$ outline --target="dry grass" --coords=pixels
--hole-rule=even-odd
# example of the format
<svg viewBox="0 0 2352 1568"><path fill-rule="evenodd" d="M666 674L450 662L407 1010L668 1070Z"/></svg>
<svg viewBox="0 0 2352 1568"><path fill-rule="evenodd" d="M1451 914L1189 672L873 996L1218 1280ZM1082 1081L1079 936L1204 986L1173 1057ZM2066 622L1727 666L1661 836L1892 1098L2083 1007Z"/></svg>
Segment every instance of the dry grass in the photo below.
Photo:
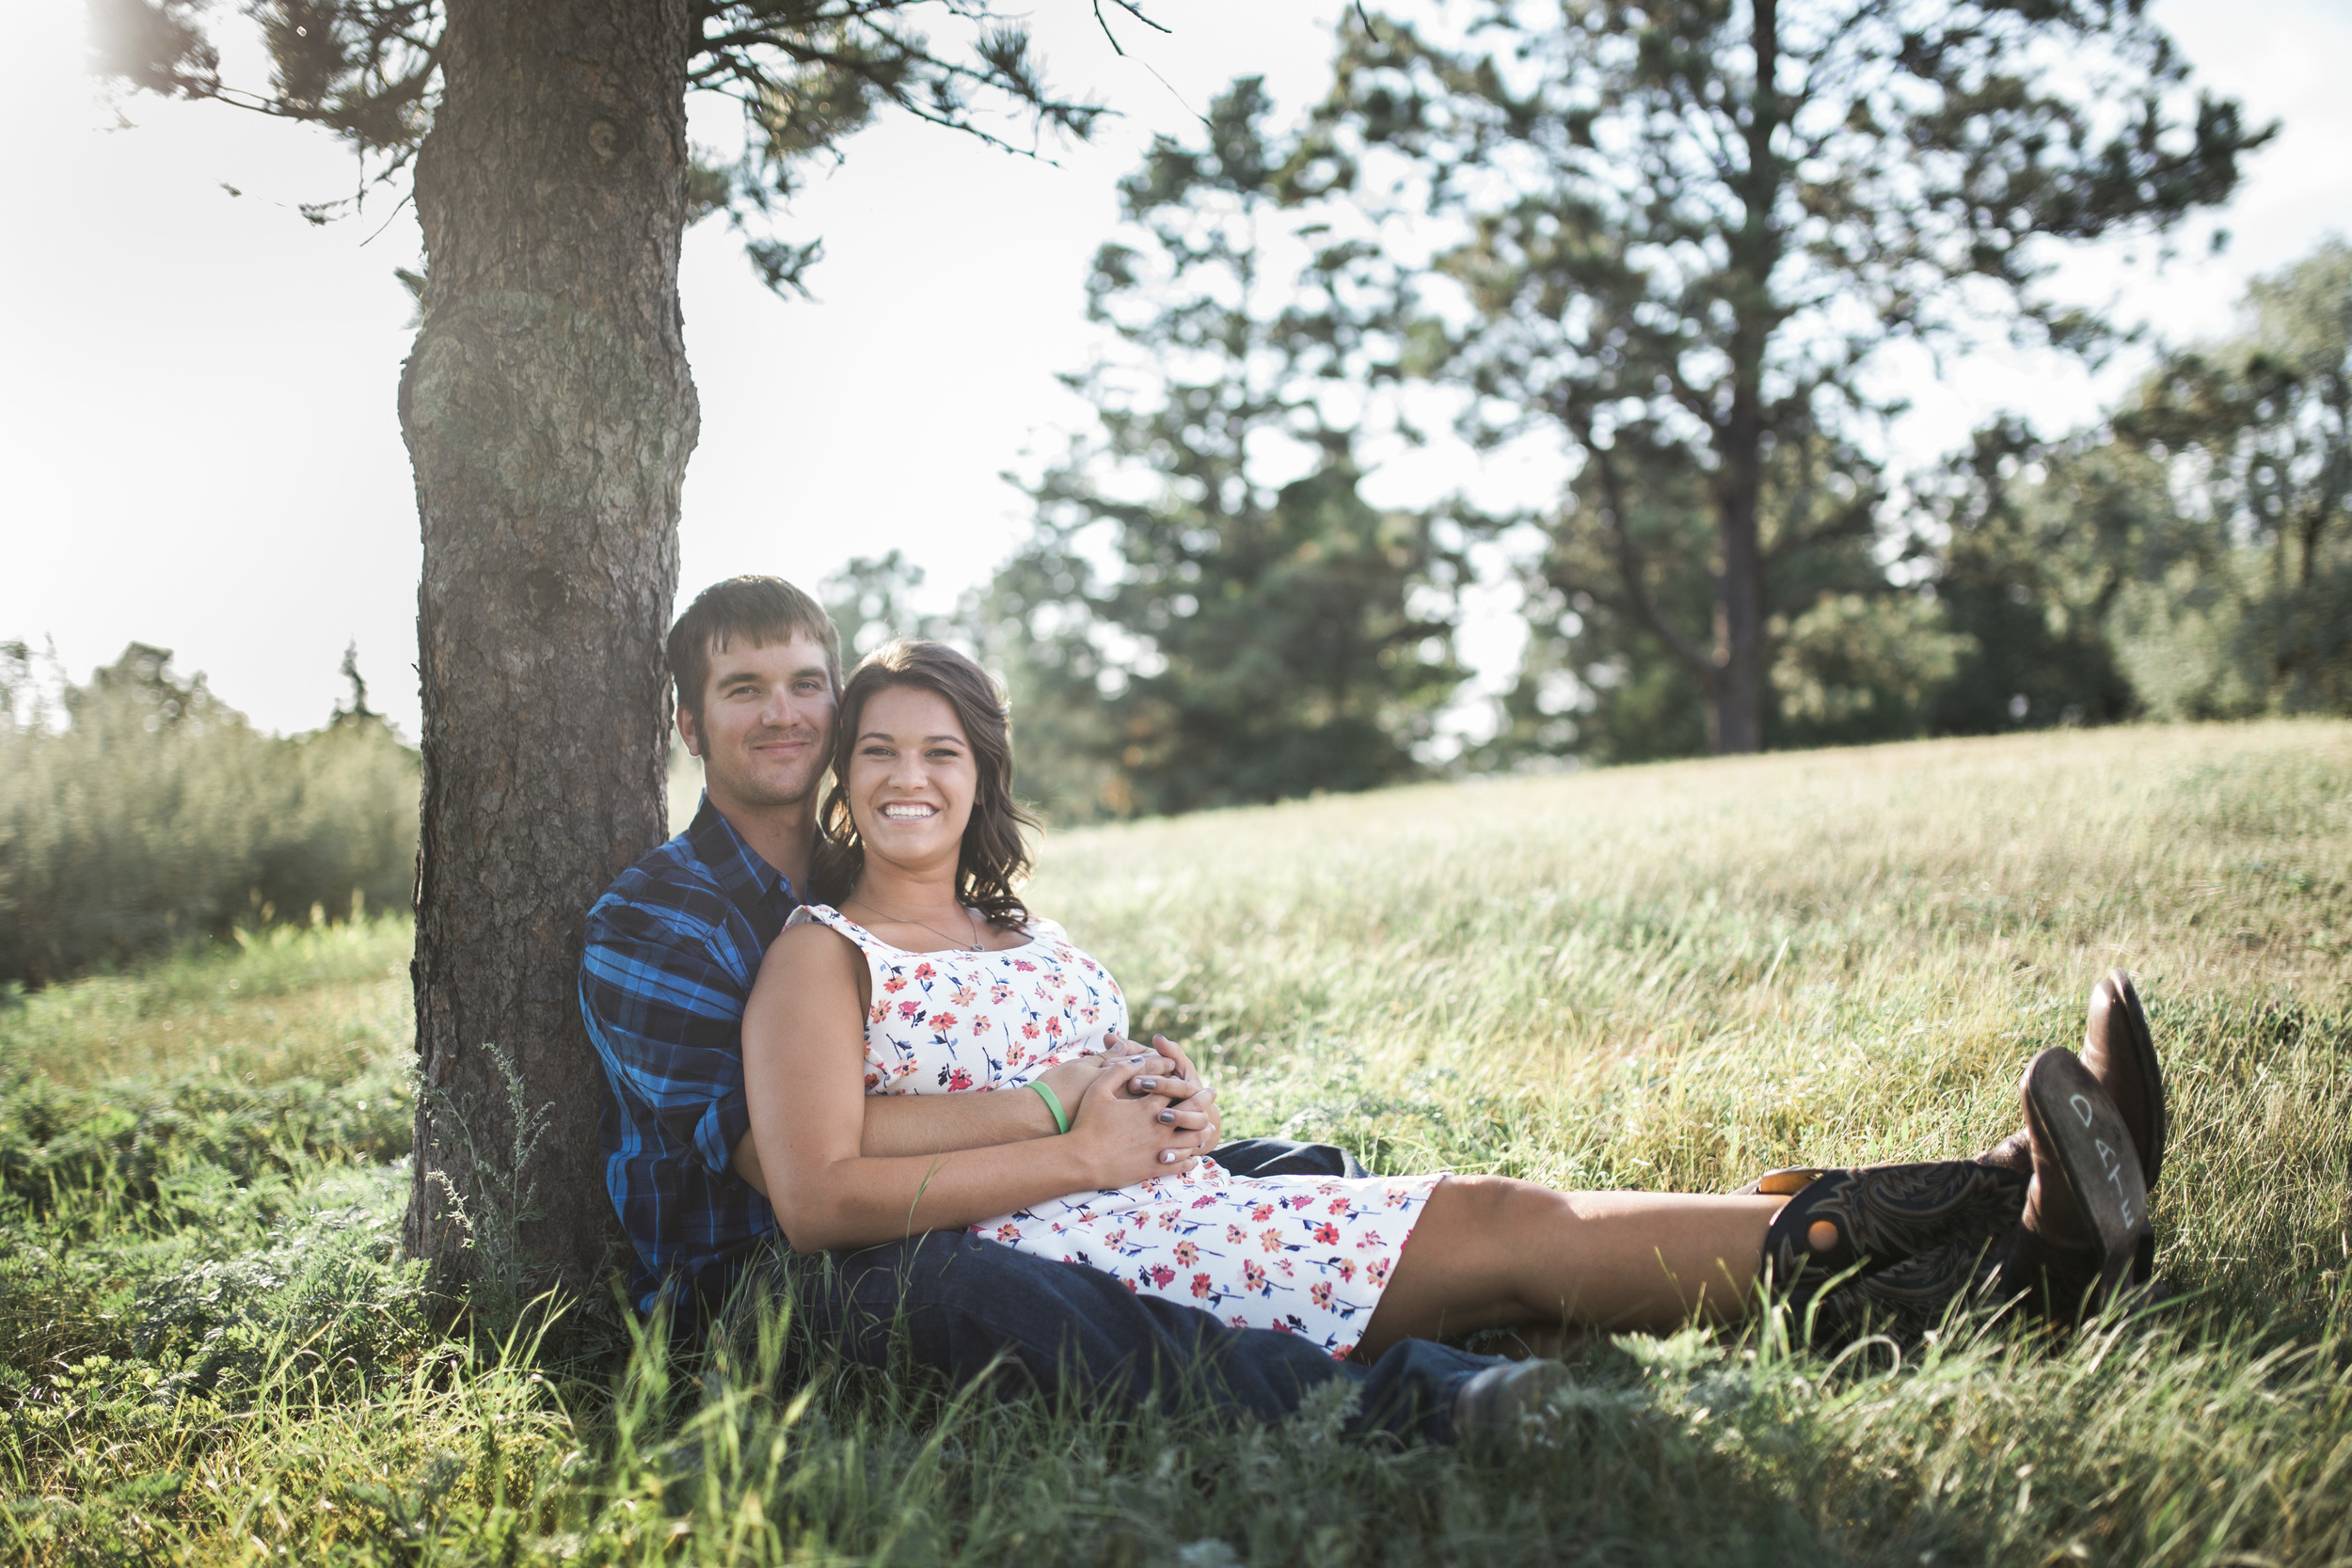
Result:
<svg viewBox="0 0 2352 1568"><path fill-rule="evenodd" d="M1406 791L1054 835L1031 897L1121 974L1141 1021L1200 1045L1228 1089L1229 1130L1338 1137L1393 1168L1515 1171L1566 1184L1720 1188L1774 1163L1964 1153L2014 1125L2014 1075L2034 1050L2075 1038L2088 985L2115 963L2139 974L2171 1079L2176 1132L2157 1207L2164 1269L2193 1294L2156 1322L2111 1323L2063 1344L1964 1323L1894 1370L1794 1355L1772 1334L1618 1340L1587 1355L1549 1444L1506 1459L1339 1442L1333 1408L1274 1429L1218 1432L1183 1414L1120 1426L1085 1409L950 1400L921 1378L848 1375L771 1313L698 1362L646 1342L601 1353L469 1342L430 1329L393 1246L405 1174L376 1160L386 1080L405 1045L404 928L298 934L238 956L57 989L0 1018L0 1157L10 1181L0 1215L0 1542L24 1561L1230 1564L1618 1562L2344 1564L2352 1547L2352 725L2307 723L2067 734L1683 765Z"/></svg>
<svg viewBox="0 0 2352 1568"><path fill-rule="evenodd" d="M2352 1002L2352 725L2266 724L2053 734L1683 764L1379 794L1056 836L1031 895L1123 975L1140 1022L1203 1044L1234 1084L1235 1128L1343 1136L1402 1168L1493 1169L1562 1184L1721 1190L1775 1164L1963 1155L2016 1125L2015 1076L2035 1050L2078 1038L2083 1000L2097 975L2119 964L2137 974L2168 1059L2179 1124L2162 1207L2174 1270L2202 1280L2263 1232L2314 1264L2313 1289L2342 1270L2346 1183L2270 1180L2343 1171L2343 1027ZM2247 1203L2185 1207L2177 1195L2247 1186Z"/></svg>
<svg viewBox="0 0 2352 1568"><path fill-rule="evenodd" d="M151 967L135 975L96 977L34 993L5 1028L23 1063L55 1084L85 1088L114 1079L193 1071L263 1084L298 1076L347 1077L374 1063L403 1061L413 1050L413 1020L407 966L414 937L405 919L378 919L307 931L282 927L246 939L242 949Z"/></svg>

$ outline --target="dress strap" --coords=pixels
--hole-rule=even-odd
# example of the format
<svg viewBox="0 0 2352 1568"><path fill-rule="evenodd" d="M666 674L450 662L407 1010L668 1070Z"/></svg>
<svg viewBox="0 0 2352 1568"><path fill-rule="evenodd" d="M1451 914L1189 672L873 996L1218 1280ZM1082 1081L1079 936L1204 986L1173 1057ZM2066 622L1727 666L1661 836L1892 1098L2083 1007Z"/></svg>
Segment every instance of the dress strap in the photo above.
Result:
<svg viewBox="0 0 2352 1568"><path fill-rule="evenodd" d="M871 956L880 940L832 907L821 904L803 904L795 909L786 923L786 930L805 924L820 924L844 936L864 952Z"/></svg>

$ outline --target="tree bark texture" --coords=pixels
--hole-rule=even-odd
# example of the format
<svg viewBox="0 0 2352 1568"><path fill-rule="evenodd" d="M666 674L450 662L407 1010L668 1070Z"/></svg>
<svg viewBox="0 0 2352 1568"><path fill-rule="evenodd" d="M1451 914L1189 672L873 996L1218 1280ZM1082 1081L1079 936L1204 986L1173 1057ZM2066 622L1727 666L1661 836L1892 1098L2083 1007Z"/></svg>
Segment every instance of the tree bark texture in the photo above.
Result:
<svg viewBox="0 0 2352 1568"><path fill-rule="evenodd" d="M1766 678L1763 602L1763 563L1756 517L1760 482L1752 479L1742 490L1719 501L1719 529L1723 571L1718 582L1716 626L1718 676L1712 695L1712 741L1717 754L1742 754L1761 751Z"/></svg>
<svg viewBox="0 0 2352 1568"><path fill-rule="evenodd" d="M1766 687L1764 622L1765 569L1760 539L1765 416L1763 385L1766 344L1781 324L1772 281L1785 245L1781 225L1782 172L1774 139L1784 118L1779 91L1776 0L1752 0L1751 40L1754 80L1743 133L1745 166L1737 181L1744 219L1732 239L1731 397L1720 436L1715 490L1722 562L1716 617L1717 659L1721 673L1711 705L1712 740L1717 753L1747 753L1761 750Z"/></svg>
<svg viewBox="0 0 2352 1568"><path fill-rule="evenodd" d="M421 1076L406 1246L450 1282L586 1285L621 1240L596 1159L601 1072L578 1014L576 978L585 911L618 871L662 838L667 701L661 644L675 589L680 488L699 424L675 291L689 168L684 103L691 28L688 0L449 0L442 102L419 157L414 190L428 259L421 327L401 379L400 415L414 466L423 546L420 627L424 788L414 985Z"/></svg>

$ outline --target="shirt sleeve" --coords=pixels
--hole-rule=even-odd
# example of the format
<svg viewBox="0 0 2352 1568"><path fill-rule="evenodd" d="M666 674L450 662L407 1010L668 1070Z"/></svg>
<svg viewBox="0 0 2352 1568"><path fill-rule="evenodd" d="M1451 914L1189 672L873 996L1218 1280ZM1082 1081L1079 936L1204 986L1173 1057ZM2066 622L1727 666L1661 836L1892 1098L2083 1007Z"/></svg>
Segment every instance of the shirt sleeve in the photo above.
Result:
<svg viewBox="0 0 2352 1568"><path fill-rule="evenodd" d="M676 1148L691 1148L713 1176L731 1176L731 1152L750 1127L741 1059L740 1024L752 975L739 973L720 934L673 911L655 911L609 894L589 914L580 974L580 1001L584 1022L616 1096L641 1109Z"/></svg>

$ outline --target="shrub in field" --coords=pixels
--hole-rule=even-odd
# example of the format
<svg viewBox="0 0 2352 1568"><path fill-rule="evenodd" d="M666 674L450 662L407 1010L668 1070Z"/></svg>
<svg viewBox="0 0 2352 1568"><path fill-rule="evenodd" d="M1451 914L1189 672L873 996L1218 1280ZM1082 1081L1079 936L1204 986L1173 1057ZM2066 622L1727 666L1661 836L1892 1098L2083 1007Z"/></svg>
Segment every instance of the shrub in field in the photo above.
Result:
<svg viewBox="0 0 2352 1568"><path fill-rule="evenodd" d="M355 704L319 730L285 738L259 733L213 693L200 674L183 680L171 670L168 651L135 643L86 686L64 690L62 730L40 700L26 700L28 661L22 643L0 649L0 980L40 985L200 938L226 938L234 927L347 916L364 908L405 909L411 898L417 838L418 758L366 705L355 673Z"/></svg>

